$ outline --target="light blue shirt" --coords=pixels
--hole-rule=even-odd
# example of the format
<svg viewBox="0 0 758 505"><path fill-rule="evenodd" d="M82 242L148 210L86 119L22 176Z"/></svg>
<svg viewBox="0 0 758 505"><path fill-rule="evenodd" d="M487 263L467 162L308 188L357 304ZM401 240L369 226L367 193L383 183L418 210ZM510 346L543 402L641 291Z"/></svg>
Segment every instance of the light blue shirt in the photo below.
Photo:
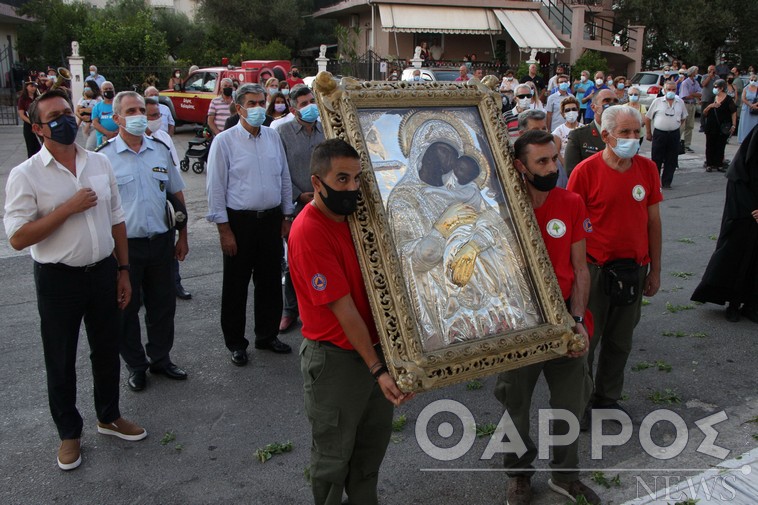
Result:
<svg viewBox="0 0 758 505"><path fill-rule="evenodd" d="M122 206L125 213L128 238L147 238L169 231L166 215L166 192L175 193L182 191L185 186L178 169L173 163L169 149L164 145L144 135L141 149L137 154L129 148L119 134L98 151L108 157L112 165L121 198Z"/></svg>
<svg viewBox="0 0 758 505"><path fill-rule="evenodd" d="M254 136L244 129L242 119L236 126L222 132L213 139L207 163L208 170L206 183L209 211L206 217L208 221L219 224L228 222L227 208L235 210L267 210L281 206L283 214L291 216L294 212L291 181L285 153L281 140L277 132L269 127L261 126L258 136Z"/></svg>

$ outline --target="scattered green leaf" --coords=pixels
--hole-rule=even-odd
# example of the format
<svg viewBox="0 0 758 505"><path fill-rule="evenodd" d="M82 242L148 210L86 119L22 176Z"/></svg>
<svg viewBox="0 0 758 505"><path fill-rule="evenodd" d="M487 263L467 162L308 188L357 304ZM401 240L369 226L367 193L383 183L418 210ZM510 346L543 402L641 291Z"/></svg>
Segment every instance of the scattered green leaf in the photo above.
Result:
<svg viewBox="0 0 758 505"><path fill-rule="evenodd" d="M671 372L673 366L669 364L662 360L657 360L655 363L659 371L670 372Z"/></svg>
<svg viewBox="0 0 758 505"><path fill-rule="evenodd" d="M164 446L176 440L176 438L175 434L171 431L165 433L160 441L160 444Z"/></svg>
<svg viewBox="0 0 758 505"><path fill-rule="evenodd" d="M405 415L401 415L392 420L392 431L395 432L400 432L404 429L407 422L407 419Z"/></svg>
<svg viewBox="0 0 758 505"><path fill-rule="evenodd" d="M682 331L673 331L667 330L662 332L662 336L673 337L681 338L687 336L687 333Z"/></svg>
<svg viewBox="0 0 758 505"><path fill-rule="evenodd" d="M667 388L663 392L659 391L655 391L648 397L653 403L660 404L677 404L681 403L681 398L676 390Z"/></svg>
<svg viewBox="0 0 758 505"><path fill-rule="evenodd" d="M642 306L647 306L651 304L650 300L645 298L643 298L642 301Z"/></svg>
<svg viewBox="0 0 758 505"><path fill-rule="evenodd" d="M392 433L391 436L390 440L392 443L397 444L401 443L404 439L405 438L401 435L396 433Z"/></svg>
<svg viewBox="0 0 758 505"><path fill-rule="evenodd" d="M755 423L758 424L758 416L756 416L744 422L743 424L751 423Z"/></svg>
<svg viewBox="0 0 758 505"><path fill-rule="evenodd" d="M469 391L482 389L483 385L479 380L474 380L467 383L466 388Z"/></svg>
<svg viewBox="0 0 758 505"><path fill-rule="evenodd" d="M674 503L674 505L695 505L701 500L697 499L689 498L687 500Z"/></svg>
<svg viewBox="0 0 758 505"><path fill-rule="evenodd" d="M309 465L304 468L303 474L305 478L308 482L311 482L311 474L310 467Z"/></svg>
<svg viewBox="0 0 758 505"><path fill-rule="evenodd" d="M621 398L621 400L626 401L628 401L630 397L627 393L622 393Z"/></svg>
<svg viewBox="0 0 758 505"><path fill-rule="evenodd" d="M617 475L609 480L602 471L596 471L592 473L591 479L598 484L604 486L605 488L609 488L613 486L621 486L620 475Z"/></svg>
<svg viewBox="0 0 758 505"><path fill-rule="evenodd" d="M711 240L716 241L718 238L718 236L713 234L712 234L707 237Z"/></svg>
<svg viewBox="0 0 758 505"><path fill-rule="evenodd" d="M695 274L691 272L687 272L680 271L676 272L671 272L671 275L678 278L684 279L688 279L694 275Z"/></svg>
<svg viewBox="0 0 758 505"><path fill-rule="evenodd" d="M671 302L666 302L666 308L667 312L672 313L676 313L687 310L691 310L694 309L694 305L676 305L669 303Z"/></svg>
<svg viewBox="0 0 758 505"><path fill-rule="evenodd" d="M183 444L176 444L174 448L177 451L182 451L184 447Z"/></svg>
<svg viewBox="0 0 758 505"><path fill-rule="evenodd" d="M688 244L695 244L695 242L693 239L686 237L685 237L678 239L677 242Z"/></svg>
<svg viewBox="0 0 758 505"><path fill-rule="evenodd" d="M476 434L479 438L487 436L491 436L495 431L498 426L494 423L486 423L481 425L476 425Z"/></svg>
<svg viewBox="0 0 758 505"><path fill-rule="evenodd" d="M758 440L758 433L754 434L752 434L753 439Z"/></svg>
<svg viewBox="0 0 758 505"><path fill-rule="evenodd" d="M269 444L262 448L258 448L255 452L255 457L262 463L264 463L273 457L273 455L280 454L291 451L293 446L291 441L284 443L273 443Z"/></svg>
<svg viewBox="0 0 758 505"><path fill-rule="evenodd" d="M631 370L637 372L637 371L641 371L651 367L655 365L646 361L642 361L633 366Z"/></svg>
<svg viewBox="0 0 758 505"><path fill-rule="evenodd" d="M585 496L581 494L576 496L576 500L567 502L567 505L592 505L587 500Z"/></svg>
<svg viewBox="0 0 758 505"><path fill-rule="evenodd" d="M709 335L707 333L703 332L696 332L692 333L688 336L695 338L705 338Z"/></svg>
<svg viewBox="0 0 758 505"><path fill-rule="evenodd" d="M705 303L703 302L697 301L693 301L693 304L697 306L703 305Z"/></svg>

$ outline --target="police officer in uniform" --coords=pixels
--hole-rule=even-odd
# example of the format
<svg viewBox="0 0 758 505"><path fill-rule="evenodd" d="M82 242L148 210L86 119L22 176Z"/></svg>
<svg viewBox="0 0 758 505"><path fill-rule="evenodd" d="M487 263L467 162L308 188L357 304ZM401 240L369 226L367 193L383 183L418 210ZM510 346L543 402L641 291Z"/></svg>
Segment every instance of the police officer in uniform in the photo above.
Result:
<svg viewBox="0 0 758 505"><path fill-rule="evenodd" d="M593 155L603 151L605 149L605 145L600 134L603 111L612 105L618 104L618 99L612 90L604 89L594 95L590 106L594 112L594 120L589 124L576 128L569 133L564 157L566 165L566 171L569 176L577 164Z"/></svg>
<svg viewBox="0 0 758 505"><path fill-rule="evenodd" d="M166 145L145 135L147 124L145 100L136 92L127 91L118 94L113 101L114 121L119 125L119 134L97 150L109 158L113 167L126 217L129 251L130 277L133 293L131 301L124 311L121 323L121 355L131 373L127 384L134 392L146 388L146 370L177 380L187 379L187 373L172 362L169 355L174 339L174 317L176 305L174 282L173 259L183 260L188 252L187 228L179 229L179 238L174 246L174 230L169 228L166 216L166 193L171 193L184 204L183 192L184 184ZM142 346L139 318L139 309L143 299L146 312L145 320L148 340L146 346Z"/></svg>

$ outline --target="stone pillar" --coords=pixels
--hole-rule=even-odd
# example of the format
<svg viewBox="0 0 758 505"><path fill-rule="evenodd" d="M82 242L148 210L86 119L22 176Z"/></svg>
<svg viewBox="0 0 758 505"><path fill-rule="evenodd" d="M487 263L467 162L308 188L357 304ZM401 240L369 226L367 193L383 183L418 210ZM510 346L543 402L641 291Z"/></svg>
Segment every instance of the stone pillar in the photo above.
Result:
<svg viewBox="0 0 758 505"><path fill-rule="evenodd" d="M68 58L69 66L68 68L71 74L71 86L72 100L75 105L82 96L84 85L83 58L79 54L79 46L78 42L74 41L72 43L72 54Z"/></svg>
<svg viewBox="0 0 758 505"><path fill-rule="evenodd" d="M316 60L318 68L318 72L323 72L327 71L327 64L329 60L325 55L327 48L323 43L320 47L320 52L319 56Z"/></svg>

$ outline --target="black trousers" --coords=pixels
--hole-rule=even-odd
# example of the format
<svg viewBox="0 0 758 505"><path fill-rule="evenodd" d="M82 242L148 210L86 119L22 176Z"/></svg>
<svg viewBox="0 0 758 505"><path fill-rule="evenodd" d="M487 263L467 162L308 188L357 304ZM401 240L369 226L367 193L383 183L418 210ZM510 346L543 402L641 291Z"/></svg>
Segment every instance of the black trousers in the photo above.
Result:
<svg viewBox="0 0 758 505"><path fill-rule="evenodd" d="M120 374L117 294L116 289L117 270L116 260L111 256L90 269L77 269L56 264L34 264L34 274L41 325L41 333L46 370L49 404L51 413L61 439L75 439L81 436L83 420L76 406L76 360L79 332L82 320L84 320L90 351L94 389L95 410L98 420L104 423L111 423L120 417L119 406L119 380Z"/></svg>
<svg viewBox="0 0 758 505"><path fill-rule="evenodd" d="M283 255L283 243L281 237L282 213L277 207L264 213L227 209L230 227L235 237L237 246L237 254L233 256L223 255L223 280L221 310L221 326L227 348L231 351L247 349L249 342L245 337L248 290L251 276L254 286L254 303L255 339L257 343L265 343L277 337L283 307L281 277L281 263Z"/></svg>
<svg viewBox="0 0 758 505"><path fill-rule="evenodd" d="M129 250L130 276L132 291L131 301L123 312L121 320L121 355L130 371L145 371L151 363L159 367L167 365L170 361L169 353L173 346L174 336L174 319L176 304L174 273L174 230L149 238L128 238ZM145 307L145 324L147 335L147 345L142 346L139 311L143 303Z"/></svg>
<svg viewBox="0 0 758 505"><path fill-rule="evenodd" d="M661 182L664 186L669 186L673 180L674 172L678 164L678 156L680 141L680 129L669 131L664 131L655 129L653 133L653 138L651 148L651 158L656 164L660 175L662 169Z"/></svg>
<svg viewBox="0 0 758 505"><path fill-rule="evenodd" d="M710 167L721 167L724 161L725 149L729 136L718 133L706 133L706 147L705 151L706 165Z"/></svg>
<svg viewBox="0 0 758 505"><path fill-rule="evenodd" d="M23 134L26 146L27 152L27 157L29 158L35 154L40 151L41 147L40 141L36 134L34 134L32 130L32 126L28 123L24 122L23 127Z"/></svg>

